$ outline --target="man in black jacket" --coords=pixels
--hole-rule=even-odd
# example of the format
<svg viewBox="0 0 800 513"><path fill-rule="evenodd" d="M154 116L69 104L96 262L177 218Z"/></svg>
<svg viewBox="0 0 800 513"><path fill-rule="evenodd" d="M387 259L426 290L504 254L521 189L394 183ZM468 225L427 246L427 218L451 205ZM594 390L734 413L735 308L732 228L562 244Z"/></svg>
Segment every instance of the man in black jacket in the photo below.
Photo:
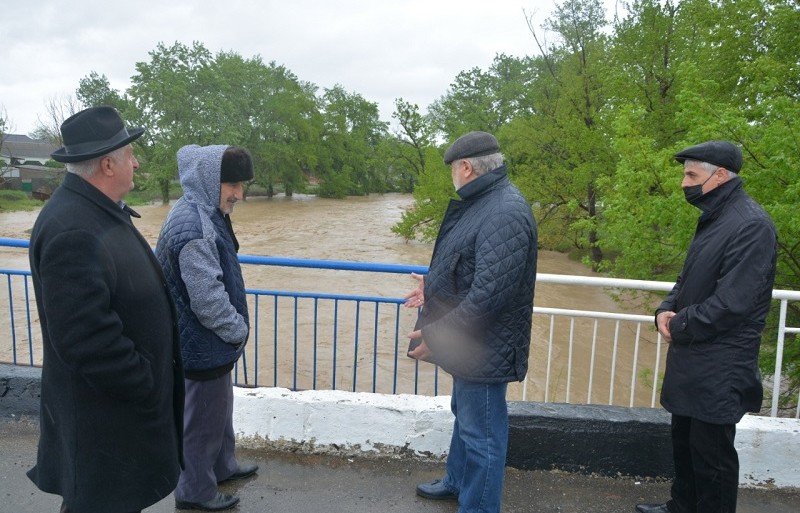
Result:
<svg viewBox="0 0 800 513"><path fill-rule="evenodd" d="M410 357L435 363L454 377L451 407L455 420L444 478L417 486L418 495L432 499L458 499L460 512L496 513L500 511L508 436L507 382L523 380L527 371L537 254L537 230L530 206L516 187L509 182L497 140L486 132L471 132L458 139L445 153L445 164L450 165L454 186L461 200L452 200L440 228L427 277L415 276L420 286L406 296L408 307L422 307L415 331L411 333Z"/></svg>
<svg viewBox="0 0 800 513"><path fill-rule="evenodd" d="M665 504L641 504L635 508L641 513L735 513L739 476L738 456L734 447L735 427L745 412L759 412L763 393L758 364L758 357L761 335L769 308L776 267L776 230L769 216L743 189L738 173L742 165L742 152L736 145L726 141L710 141L683 150L674 157L684 165L683 189L688 202L702 210L683 268L673 289L656 311L656 326L666 341L670 343L660 403L672 414L672 436L675 473L670 500Z"/></svg>
<svg viewBox="0 0 800 513"><path fill-rule="evenodd" d="M61 125L64 146L51 155L68 166L64 181L40 212L31 235L30 264L43 337L43 358L39 448L36 466L27 474L41 490L63 496L62 513L127 513L142 510L171 493L180 473L182 441L183 379L174 310L159 266L148 244L132 224L131 216L140 217L121 201L133 186L133 172L139 167L130 143L143 133L143 128L127 129L113 107L95 107L76 113Z"/></svg>

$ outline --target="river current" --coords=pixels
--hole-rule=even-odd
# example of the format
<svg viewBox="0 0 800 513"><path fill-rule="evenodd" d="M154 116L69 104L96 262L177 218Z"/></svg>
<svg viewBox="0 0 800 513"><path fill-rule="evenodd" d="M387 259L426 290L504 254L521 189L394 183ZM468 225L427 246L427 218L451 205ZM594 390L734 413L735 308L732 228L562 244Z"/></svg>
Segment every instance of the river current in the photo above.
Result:
<svg viewBox="0 0 800 513"><path fill-rule="evenodd" d="M336 388L353 389L353 362L357 363L356 390L386 392L414 393L417 375L416 393L449 393L449 379L443 372L434 377L431 364L420 364L418 369L404 354L407 333L412 329L416 312L402 308L398 321L394 305L381 305L376 313L373 303L361 303L358 315L359 351L354 351L356 308L352 302L318 301L317 308L316 339L317 369L314 381L314 300L299 300L296 329L294 321L294 301L287 297L278 301L278 329L274 330L275 302L271 296L259 298L259 325L258 384L276 385L291 388L331 388L336 369ZM429 262L433 244L406 241L389 230L413 202L411 195L388 194L332 200L303 195L270 198L253 197L236 205L232 218L242 254L423 265ZM642 324L638 348L635 343L636 324L621 322L614 353L615 323L603 320L596 329L592 320L554 319L553 342L550 346L550 317L535 316L528 383L511 385L508 396L513 399L544 400L564 402L569 388L569 402L587 402L592 381L591 402L608 403L612 368L614 375L614 404L629 404L631 381L636 381L634 400L636 405L651 405L656 349L653 327ZM248 289L319 292L400 298L415 285L409 276L245 265L244 274ZM630 302L616 302L608 291L596 288L537 283L535 302L537 306L613 312L650 313L652 304L633 310ZM29 357L23 281L12 281L18 360L27 361ZM538 272L590 276L595 274L583 265L557 252L539 251ZM38 212L0 213L0 237L28 238ZM150 205L135 208L143 216L135 224L153 247L170 206ZM29 269L26 251L0 247L0 268ZM0 293L0 340L10 340L8 292ZM34 363L41 362L41 337L30 285ZM395 344L394 323L400 326L397 385L393 382ZM248 352L248 383L255 379L255 356L252 334ZM9 343L1 343L0 359L8 361L14 357ZM550 359L549 385L546 381L548 354ZM380 324L377 334L373 328L376 315ZM334 341L337 345L336 366L333 362ZM591 366L592 340L596 359ZM276 353L280 371L274 373ZM256 306L250 296L251 315ZM663 344L659 367L663 369ZM239 381L245 378L240 367ZM573 334L570 351L570 330Z"/></svg>

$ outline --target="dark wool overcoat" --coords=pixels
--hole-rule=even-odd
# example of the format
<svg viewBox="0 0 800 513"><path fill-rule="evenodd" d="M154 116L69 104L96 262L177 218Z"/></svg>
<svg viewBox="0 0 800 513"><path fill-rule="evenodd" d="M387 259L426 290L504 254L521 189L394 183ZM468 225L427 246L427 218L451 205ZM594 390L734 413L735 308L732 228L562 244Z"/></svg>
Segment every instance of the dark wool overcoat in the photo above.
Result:
<svg viewBox="0 0 800 513"><path fill-rule="evenodd" d="M85 513L116 513L143 509L171 493L177 482L181 467L183 384L174 310L159 267L148 244L130 221L131 209L124 209L77 175L69 173L39 215L31 235L30 263L43 336L41 431L36 465L27 475L43 491L60 495L70 510Z"/></svg>
<svg viewBox="0 0 800 513"><path fill-rule="evenodd" d="M529 205L517 188L510 183L504 166L477 178L457 191L462 200L452 200L441 225L424 285L424 304L416 326L433 355L433 361L453 376L472 382L495 383L523 380L527 372L537 258L537 227Z"/></svg>
<svg viewBox="0 0 800 513"><path fill-rule="evenodd" d="M667 311L677 312L669 324L672 340L669 346L661 398L662 405L671 413L715 424L732 424L738 422L746 412L758 412L761 406L763 391L758 364L760 342L770 304L776 269L777 244L775 227L767 214L742 188L741 180L737 177L704 195L700 206L704 212L700 218L682 270L675 286L656 312Z"/></svg>

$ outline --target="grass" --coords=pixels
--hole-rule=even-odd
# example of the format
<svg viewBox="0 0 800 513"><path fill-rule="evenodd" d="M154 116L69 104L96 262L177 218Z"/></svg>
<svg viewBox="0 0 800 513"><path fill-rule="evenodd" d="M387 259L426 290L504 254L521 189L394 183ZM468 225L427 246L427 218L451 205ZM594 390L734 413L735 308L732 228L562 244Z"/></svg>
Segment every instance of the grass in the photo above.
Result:
<svg viewBox="0 0 800 513"><path fill-rule="evenodd" d="M28 197L28 194L22 191L14 190L0 190L0 212L23 211L28 211L35 210L42 207L44 203L41 201L34 199Z"/></svg>

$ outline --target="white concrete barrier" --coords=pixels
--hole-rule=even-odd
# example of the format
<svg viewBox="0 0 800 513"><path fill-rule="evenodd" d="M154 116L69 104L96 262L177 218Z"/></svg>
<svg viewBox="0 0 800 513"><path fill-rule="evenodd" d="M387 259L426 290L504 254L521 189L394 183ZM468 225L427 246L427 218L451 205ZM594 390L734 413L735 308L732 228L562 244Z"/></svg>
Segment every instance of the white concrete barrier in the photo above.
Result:
<svg viewBox="0 0 800 513"><path fill-rule="evenodd" d="M335 391L310 391L294 392L281 388L263 388L249 389L235 387L234 428L242 446L288 448L295 450L343 454L375 453L380 454L409 454L430 458L441 458L447 454L453 421L449 406L450 398L406 395L389 395Z"/></svg>
<svg viewBox="0 0 800 513"><path fill-rule="evenodd" d="M751 486L800 487L800 419L774 418L746 415L738 425L735 443L740 461L740 485Z"/></svg>
<svg viewBox="0 0 800 513"><path fill-rule="evenodd" d="M418 457L440 459L446 456L454 419L449 408L450 396L431 397L407 395L389 395L335 391L312 391L294 392L280 388L261 388L251 389L235 387L234 427L240 447L288 449L296 451L350 455L370 453L377 455L412 455ZM765 418L747 415L738 426L736 444L740 460L740 486L800 487L800 421L793 419Z"/></svg>

